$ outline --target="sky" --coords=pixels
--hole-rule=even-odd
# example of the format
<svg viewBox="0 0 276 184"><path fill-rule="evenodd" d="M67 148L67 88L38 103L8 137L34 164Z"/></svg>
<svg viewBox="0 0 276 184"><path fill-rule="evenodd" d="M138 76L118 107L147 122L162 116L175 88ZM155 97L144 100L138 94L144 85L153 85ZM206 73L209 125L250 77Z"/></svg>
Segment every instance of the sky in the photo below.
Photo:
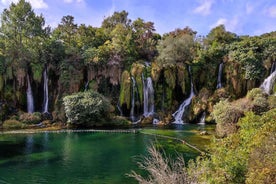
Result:
<svg viewBox="0 0 276 184"><path fill-rule="evenodd" d="M128 12L128 18L135 20L141 17L145 22L149 21L154 22L156 32L162 35L178 28L190 27L200 35L207 35L211 29L221 24L225 24L226 30L241 35L259 35L273 31L276 31L276 0L25 0L31 3L34 10L37 14L42 14L45 18L46 24L54 28L60 23L63 16L70 15L74 17L75 23L89 25L96 27L100 27L104 18L112 15L116 11L120 11L124 10ZM0 12L9 7L10 2L18 2L18 0L0 0Z"/></svg>

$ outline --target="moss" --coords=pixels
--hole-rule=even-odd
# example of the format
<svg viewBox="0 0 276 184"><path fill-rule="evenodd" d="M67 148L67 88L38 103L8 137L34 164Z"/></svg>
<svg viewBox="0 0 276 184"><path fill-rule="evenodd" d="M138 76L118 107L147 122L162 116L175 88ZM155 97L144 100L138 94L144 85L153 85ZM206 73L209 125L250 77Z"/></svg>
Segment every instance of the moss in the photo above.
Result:
<svg viewBox="0 0 276 184"><path fill-rule="evenodd" d="M165 80L169 87L170 88L174 89L176 84L176 74L175 67L171 66L164 69L164 74Z"/></svg>
<svg viewBox="0 0 276 184"><path fill-rule="evenodd" d="M131 94L130 95L131 91L131 80L130 75L128 71L124 71L122 74L121 79L120 98L119 97L120 105L121 107L124 104L126 104L128 109L130 108Z"/></svg>
<svg viewBox="0 0 276 184"><path fill-rule="evenodd" d="M6 73L7 77L7 79L13 79L13 74L12 67L7 67Z"/></svg>
<svg viewBox="0 0 276 184"><path fill-rule="evenodd" d="M27 126L21 122L17 120L11 119L7 120L5 120L3 124L3 128L6 129L19 129L24 128Z"/></svg>
<svg viewBox="0 0 276 184"><path fill-rule="evenodd" d="M42 65L37 64L33 64L32 69L33 74L33 78L36 82L40 83L38 82L41 82L42 77L43 69Z"/></svg>
<svg viewBox="0 0 276 184"><path fill-rule="evenodd" d="M161 74L162 69L161 68L156 62L152 62L151 72L152 80L156 82L157 81L158 81Z"/></svg>
<svg viewBox="0 0 276 184"><path fill-rule="evenodd" d="M4 80L2 75L0 75L0 92L2 92L4 85Z"/></svg>
<svg viewBox="0 0 276 184"><path fill-rule="evenodd" d="M140 103L142 100L143 102L143 84L142 77L140 76L136 76L135 79L138 90Z"/></svg>
<svg viewBox="0 0 276 184"><path fill-rule="evenodd" d="M166 90L165 94L166 94L165 100L164 104L165 102L165 107L167 108L171 107L173 99L173 89L167 87Z"/></svg>
<svg viewBox="0 0 276 184"><path fill-rule="evenodd" d="M133 63L131 67L130 73L131 75L136 77L137 76L142 76L142 74L144 70L145 66L143 64L139 63L135 62L137 63Z"/></svg>
<svg viewBox="0 0 276 184"><path fill-rule="evenodd" d="M189 79L188 73L185 66L182 64L178 64L177 67L177 73L178 85L181 87L183 95L184 94L186 94L186 89L187 79Z"/></svg>

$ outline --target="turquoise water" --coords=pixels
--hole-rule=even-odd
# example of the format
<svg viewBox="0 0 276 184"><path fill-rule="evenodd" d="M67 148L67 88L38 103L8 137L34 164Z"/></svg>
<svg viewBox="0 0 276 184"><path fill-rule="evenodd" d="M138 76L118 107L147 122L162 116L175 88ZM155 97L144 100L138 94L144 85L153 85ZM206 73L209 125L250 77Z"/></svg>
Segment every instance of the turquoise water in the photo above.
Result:
<svg viewBox="0 0 276 184"><path fill-rule="evenodd" d="M139 171L136 162L140 157L139 156L147 154L146 150L149 145L153 144L161 146L165 151L172 152L181 152L186 159L195 158L199 153L187 147L172 140L159 138L151 135L146 135L142 133L135 134L127 133L74 133L51 133L0 135L0 184L8 183L15 184L37 184L41 183L54 184L78 184L91 183L101 184L137 183L132 178L128 178L125 174L132 170ZM168 130L146 129L141 131L160 134L165 134L167 133L171 135L175 133L177 137L185 138L193 141L193 137L197 137L195 142L200 142L208 145L208 141L203 136L202 138L193 132L198 127L190 127L189 130L174 130Z"/></svg>

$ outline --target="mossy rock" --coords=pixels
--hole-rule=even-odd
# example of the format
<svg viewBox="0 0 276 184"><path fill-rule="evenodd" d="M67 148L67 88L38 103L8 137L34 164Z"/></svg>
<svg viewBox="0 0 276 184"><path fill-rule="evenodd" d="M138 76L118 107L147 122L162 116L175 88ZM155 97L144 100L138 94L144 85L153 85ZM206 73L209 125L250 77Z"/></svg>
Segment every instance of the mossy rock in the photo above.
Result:
<svg viewBox="0 0 276 184"><path fill-rule="evenodd" d="M122 73L121 80L120 97L119 96L120 106L122 106L123 104L127 104L126 105L128 109L130 108L131 94L131 80L130 73L127 71L125 71Z"/></svg>
<svg viewBox="0 0 276 184"><path fill-rule="evenodd" d="M170 87L168 88L174 89L176 84L176 77L177 71L176 73L176 68L172 66L168 67L167 66L164 70L164 74L165 80L167 84Z"/></svg>
<svg viewBox="0 0 276 184"><path fill-rule="evenodd" d="M2 127L5 129L21 129L26 127L27 126L23 123L17 120L11 119L7 120L6 119L3 123Z"/></svg>
<svg viewBox="0 0 276 184"><path fill-rule="evenodd" d="M162 70L162 69L156 62L152 62L151 72L152 80L156 82L159 80Z"/></svg>

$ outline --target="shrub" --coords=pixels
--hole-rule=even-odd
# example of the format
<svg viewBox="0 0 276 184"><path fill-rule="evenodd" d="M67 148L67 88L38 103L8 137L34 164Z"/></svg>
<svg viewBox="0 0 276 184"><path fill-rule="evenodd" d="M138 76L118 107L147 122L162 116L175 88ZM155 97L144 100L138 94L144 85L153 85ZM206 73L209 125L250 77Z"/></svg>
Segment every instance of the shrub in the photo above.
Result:
<svg viewBox="0 0 276 184"><path fill-rule="evenodd" d="M268 98L268 105L270 109L276 108L276 96L274 95L270 96Z"/></svg>
<svg viewBox="0 0 276 184"><path fill-rule="evenodd" d="M37 124L41 122L41 113L37 112L33 112L35 113L30 114L32 113L24 113L20 115L19 120L24 123L27 124Z"/></svg>
<svg viewBox="0 0 276 184"><path fill-rule="evenodd" d="M262 89L258 88L253 88L252 90L248 91L248 92L246 96L246 97L252 101L256 98L261 97L265 97L265 95Z"/></svg>
<svg viewBox="0 0 276 184"><path fill-rule="evenodd" d="M110 119L110 109L111 105L110 103L105 97L98 93L93 91L88 91L84 92L80 92L72 95L66 96L63 98L63 102L65 110L65 113L69 123L76 125L86 125L84 126L98 125L99 123L103 123Z"/></svg>
<svg viewBox="0 0 276 184"><path fill-rule="evenodd" d="M241 116L242 118L243 113L239 108L229 102L225 100L222 100L214 106L214 111L213 109L212 115L215 120L217 124L216 127L216 131L218 136L223 137L235 132L237 129L236 124L238 121Z"/></svg>
<svg viewBox="0 0 276 184"><path fill-rule="evenodd" d="M162 155L160 151L159 151L153 146L152 146L148 148L148 150L149 156L144 158L142 162L138 162L138 166L143 170L147 171L149 175L147 178L145 178L139 174L133 171L128 176L132 177L137 180L140 184L149 184L153 183L160 184L181 184L196 183L195 178L193 175L189 175L187 170L185 167L185 163L183 157L180 156L175 160L170 159L165 156Z"/></svg>
<svg viewBox="0 0 276 184"><path fill-rule="evenodd" d="M260 114L268 110L268 106L269 106L266 96L262 89L258 88L253 88L255 89L250 90L247 94L246 98L253 102L252 103L251 107L252 111L256 113L256 114Z"/></svg>
<svg viewBox="0 0 276 184"><path fill-rule="evenodd" d="M25 128L25 125L21 122L17 120L12 120L8 119L10 120L5 120L3 123L3 128L6 129L18 129Z"/></svg>

